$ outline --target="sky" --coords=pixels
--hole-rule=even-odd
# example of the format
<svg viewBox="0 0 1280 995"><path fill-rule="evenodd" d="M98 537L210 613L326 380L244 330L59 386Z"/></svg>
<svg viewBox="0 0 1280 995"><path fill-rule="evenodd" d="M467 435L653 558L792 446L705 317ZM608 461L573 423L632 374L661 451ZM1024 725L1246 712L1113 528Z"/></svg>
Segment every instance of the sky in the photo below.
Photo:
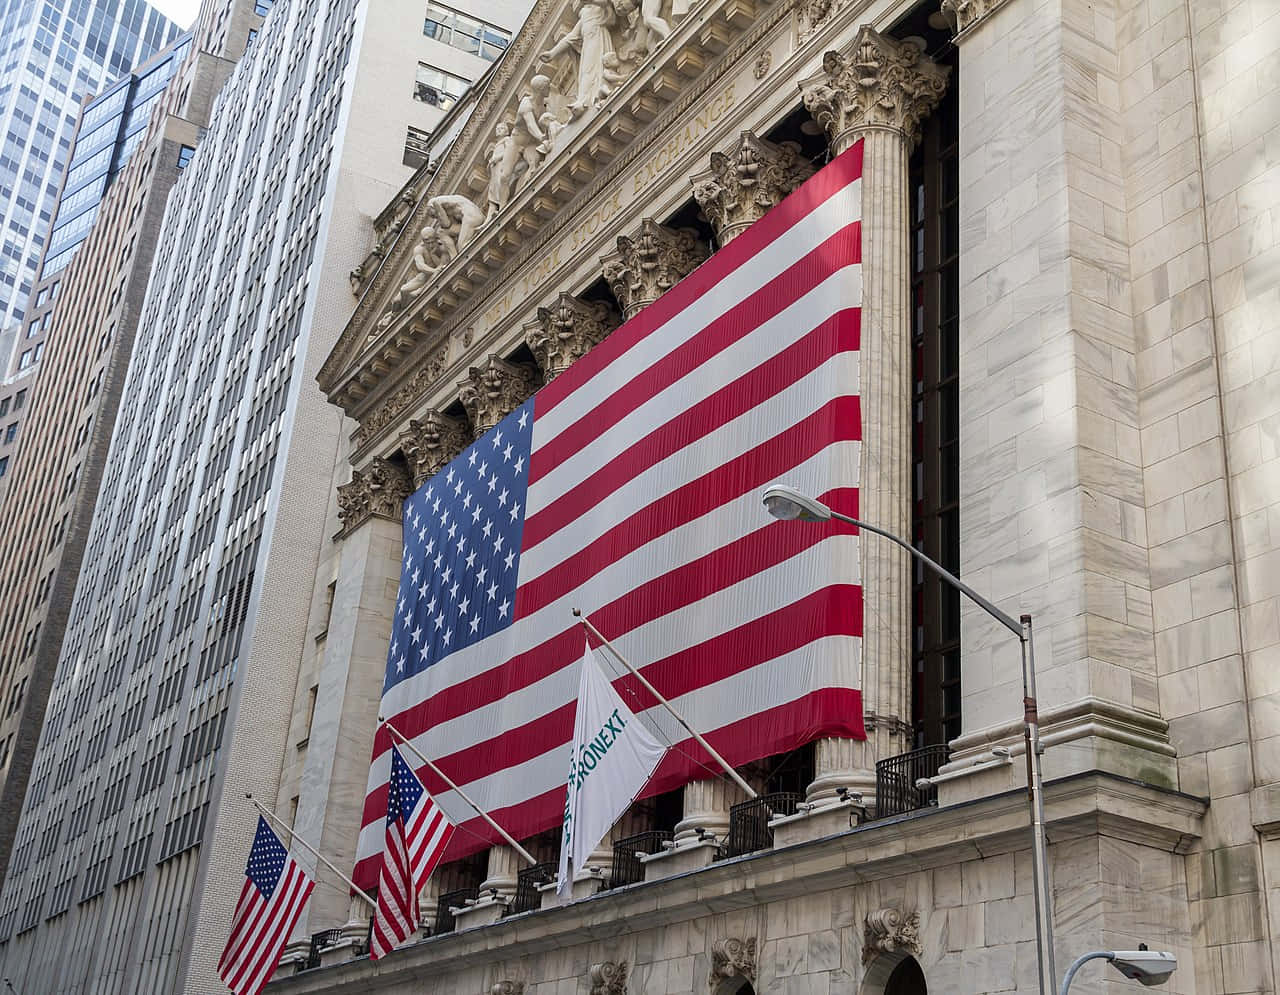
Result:
<svg viewBox="0 0 1280 995"><path fill-rule="evenodd" d="M194 21L199 8L200 0L149 0L150 5L184 28L189 28Z"/></svg>

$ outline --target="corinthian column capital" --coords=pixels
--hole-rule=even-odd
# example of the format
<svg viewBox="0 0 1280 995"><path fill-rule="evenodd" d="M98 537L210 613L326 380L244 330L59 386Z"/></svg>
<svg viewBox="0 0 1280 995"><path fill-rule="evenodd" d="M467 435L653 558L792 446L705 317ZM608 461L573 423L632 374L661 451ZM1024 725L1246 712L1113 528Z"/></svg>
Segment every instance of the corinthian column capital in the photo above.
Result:
<svg viewBox="0 0 1280 995"><path fill-rule="evenodd" d="M384 459L377 458L363 471L354 469L350 483L338 487L338 513L344 532L350 532L373 516L400 521L403 501L414 491L413 483L404 469Z"/></svg>
<svg viewBox="0 0 1280 995"><path fill-rule="evenodd" d="M447 416L436 410L431 410L420 420L410 420L408 431L400 435L401 449L407 459L416 487L435 474L459 454L470 443L469 433L464 422Z"/></svg>
<svg viewBox="0 0 1280 995"><path fill-rule="evenodd" d="M716 152L711 155L711 169L692 177L694 195L715 230L720 245L726 244L757 220L789 194L813 173L813 167L800 155L800 146L792 142L776 144L744 130L733 149L726 153Z"/></svg>
<svg viewBox="0 0 1280 995"><path fill-rule="evenodd" d="M531 395L539 385L538 373L532 366L513 363L491 354L484 366L470 368L468 379L459 383L460 398L471 419L475 438L482 436Z"/></svg>
<svg viewBox="0 0 1280 995"><path fill-rule="evenodd" d="M624 318L629 319L672 287L707 258L708 253L692 229L673 230L647 217L642 221L640 229L634 236L620 236L617 240L617 251L601 259L603 275L622 308Z"/></svg>
<svg viewBox="0 0 1280 995"><path fill-rule="evenodd" d="M607 336L619 323L619 316L608 304L598 301L583 301L563 291L551 306L537 308L537 319L526 328L526 342L535 356L545 381L549 382Z"/></svg>
<svg viewBox="0 0 1280 995"><path fill-rule="evenodd" d="M863 130L880 129L901 133L911 149L919 140L922 120L934 109L944 93L950 70L935 63L910 42L899 42L863 25L848 50L826 52L822 72L800 83L805 108L827 132L832 150L836 155L848 148Z"/></svg>

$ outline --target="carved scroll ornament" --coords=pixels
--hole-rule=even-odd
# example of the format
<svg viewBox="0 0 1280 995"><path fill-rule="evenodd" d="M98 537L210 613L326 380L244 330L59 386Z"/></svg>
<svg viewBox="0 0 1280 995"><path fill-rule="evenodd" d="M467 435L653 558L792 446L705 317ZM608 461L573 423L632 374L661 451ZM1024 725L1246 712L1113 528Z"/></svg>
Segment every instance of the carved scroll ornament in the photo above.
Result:
<svg viewBox="0 0 1280 995"><path fill-rule="evenodd" d="M489 995L523 995L525 988L524 981L504 980L495 983L490 987Z"/></svg>
<svg viewBox="0 0 1280 995"><path fill-rule="evenodd" d="M885 908L868 914L864 921L864 944L861 961L865 965L883 953L905 952L918 957L923 952L919 936L921 918L918 910L904 915L899 909Z"/></svg>
<svg viewBox="0 0 1280 995"><path fill-rule="evenodd" d="M852 144L858 131L874 128L890 129L905 134L910 148L920 140L922 120L933 110L945 91L950 70L935 63L910 42L899 42L863 25L847 52L827 51L823 61L823 72L800 83L805 107L828 134L832 149L837 154Z"/></svg>
<svg viewBox="0 0 1280 995"><path fill-rule="evenodd" d="M538 308L536 321L526 328L526 341L534 355L543 374L544 381L549 382L607 336L620 323L617 314L606 303L583 301L566 293L562 293L551 306Z"/></svg>
<svg viewBox="0 0 1280 995"><path fill-rule="evenodd" d="M589 979L591 983L590 995L627 995L628 962L624 960L618 962L608 961L590 966Z"/></svg>
<svg viewBox="0 0 1280 995"><path fill-rule="evenodd" d="M694 195L715 230L720 244L726 244L761 217L813 174L813 168L801 155L799 144L791 142L776 144L745 130L733 149L727 153L712 153L710 169L693 177Z"/></svg>
<svg viewBox="0 0 1280 995"><path fill-rule="evenodd" d="M624 318L629 319L672 287L705 260L708 254L692 229L673 230L647 217L642 221L640 230L631 237L622 236L617 239L617 251L601 259L603 275L622 308Z"/></svg>
<svg viewBox="0 0 1280 995"><path fill-rule="evenodd" d="M733 937L717 940L712 946L712 964L707 986L714 992L721 980L728 978L742 977L753 983L756 979L756 936L743 939Z"/></svg>

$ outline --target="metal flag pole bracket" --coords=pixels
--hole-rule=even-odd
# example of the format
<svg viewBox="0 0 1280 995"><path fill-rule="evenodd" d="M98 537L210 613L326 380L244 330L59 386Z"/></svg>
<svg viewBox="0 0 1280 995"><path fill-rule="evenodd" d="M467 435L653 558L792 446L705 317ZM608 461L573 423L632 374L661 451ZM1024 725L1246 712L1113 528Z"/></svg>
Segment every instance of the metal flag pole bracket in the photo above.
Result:
<svg viewBox="0 0 1280 995"><path fill-rule="evenodd" d="M286 832L289 836L292 842L296 842L314 856L371 906L376 906L376 900L357 886L354 881L340 870L314 847L298 835L292 828L288 826L272 811L262 804L247 791L245 796L257 809L263 816Z"/></svg>
<svg viewBox="0 0 1280 995"><path fill-rule="evenodd" d="M496 831L502 836L504 840L518 852L520 856L532 866L538 865L538 861L524 848L462 789L432 761L387 720L379 715L379 722L388 729L393 736L447 784L450 789L454 791Z"/></svg>
<svg viewBox="0 0 1280 995"><path fill-rule="evenodd" d="M667 710L694 738L721 767L740 789L746 793L749 799L757 799L759 795L683 716L599 631L580 609L574 608L572 613L610 652Z"/></svg>

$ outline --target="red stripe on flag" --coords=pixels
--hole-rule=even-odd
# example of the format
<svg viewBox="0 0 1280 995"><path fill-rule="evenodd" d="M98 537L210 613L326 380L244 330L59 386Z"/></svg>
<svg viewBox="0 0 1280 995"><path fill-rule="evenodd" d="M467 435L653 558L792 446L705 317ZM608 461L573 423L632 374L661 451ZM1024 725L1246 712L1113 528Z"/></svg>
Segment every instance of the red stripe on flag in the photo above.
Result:
<svg viewBox="0 0 1280 995"><path fill-rule="evenodd" d="M859 140L727 245L720 248L708 261L596 346L538 392L538 411L544 415L633 346L711 290L727 275L738 268L862 175L863 143Z"/></svg>
<svg viewBox="0 0 1280 995"><path fill-rule="evenodd" d="M526 551L573 521L645 471L662 460L705 437L781 392L829 361L833 356L860 348L860 310L849 309L833 315L793 345L750 370L664 423L526 520L522 536L522 547ZM530 476L540 475L543 449L533 454ZM861 431L842 434L842 438L858 438ZM607 404L621 395L615 393Z"/></svg>

